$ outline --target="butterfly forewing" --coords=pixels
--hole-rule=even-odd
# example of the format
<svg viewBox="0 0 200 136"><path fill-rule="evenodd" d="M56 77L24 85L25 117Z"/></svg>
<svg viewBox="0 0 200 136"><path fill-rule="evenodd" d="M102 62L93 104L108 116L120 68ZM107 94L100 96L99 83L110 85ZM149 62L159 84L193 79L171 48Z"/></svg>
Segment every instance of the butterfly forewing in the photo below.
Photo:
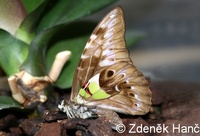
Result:
<svg viewBox="0 0 200 136"><path fill-rule="evenodd" d="M99 84L102 90L109 94L109 98L95 100L94 98L85 99L86 103L83 104L90 106L97 106L108 109L114 110L118 112L130 114L134 115L137 114L144 114L149 111L151 104L151 92L149 89L148 84L144 77L142 73L137 70L130 59L129 54L126 48L126 45L124 37L125 33L125 29L124 16L121 8L117 7L109 13L104 18L97 26L93 32L84 49L79 62L75 75L73 83L71 96L71 100L77 102L76 100L79 93L79 89L93 77L99 73Z"/></svg>
<svg viewBox="0 0 200 136"><path fill-rule="evenodd" d="M125 31L124 27L124 17L121 8L117 7L117 8L113 10L105 17L103 19L97 26L90 37L84 49L82 54L77 68L75 74L72 87L71 100L73 101L77 98L75 98L78 94L79 89L83 86L83 84L87 83L89 79L93 76L98 72L102 71L103 67L105 67L114 63L114 56L118 56L116 55L114 50L121 49L125 51L127 51L125 47L124 32ZM126 58L128 58L130 62L130 60L127 56ZM119 43L121 44L116 44Z"/></svg>

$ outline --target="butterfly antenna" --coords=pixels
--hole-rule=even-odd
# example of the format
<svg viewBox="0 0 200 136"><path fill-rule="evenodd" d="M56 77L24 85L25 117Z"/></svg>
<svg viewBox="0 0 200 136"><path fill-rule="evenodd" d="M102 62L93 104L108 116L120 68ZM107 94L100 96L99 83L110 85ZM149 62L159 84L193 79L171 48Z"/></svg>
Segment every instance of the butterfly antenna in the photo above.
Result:
<svg viewBox="0 0 200 136"><path fill-rule="evenodd" d="M44 64L41 64L41 67L44 74L45 75L48 77L57 88L60 88L56 82L49 76L44 68Z"/></svg>
<svg viewBox="0 0 200 136"><path fill-rule="evenodd" d="M57 88L60 88L56 82L47 74L46 75L52 82Z"/></svg>

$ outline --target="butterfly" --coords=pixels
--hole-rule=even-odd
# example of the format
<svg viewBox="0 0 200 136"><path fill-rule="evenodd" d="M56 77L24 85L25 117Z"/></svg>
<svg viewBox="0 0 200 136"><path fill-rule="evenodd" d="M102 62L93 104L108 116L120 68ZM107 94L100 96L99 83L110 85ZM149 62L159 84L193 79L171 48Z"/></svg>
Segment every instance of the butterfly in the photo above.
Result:
<svg viewBox="0 0 200 136"><path fill-rule="evenodd" d="M144 76L141 72L137 70L130 58L129 53L126 47L126 44L124 36L125 34L125 26L124 15L121 7L117 7L110 12L109 12L97 26L94 30L87 43L80 58L80 60L75 73L73 82L71 95L70 100L63 100L58 107L61 111L65 112L69 118L88 118L96 116L105 116L109 119L111 123L116 124L123 122L117 117L116 112L132 115L141 115L145 114L150 111L152 95L148 83Z"/></svg>

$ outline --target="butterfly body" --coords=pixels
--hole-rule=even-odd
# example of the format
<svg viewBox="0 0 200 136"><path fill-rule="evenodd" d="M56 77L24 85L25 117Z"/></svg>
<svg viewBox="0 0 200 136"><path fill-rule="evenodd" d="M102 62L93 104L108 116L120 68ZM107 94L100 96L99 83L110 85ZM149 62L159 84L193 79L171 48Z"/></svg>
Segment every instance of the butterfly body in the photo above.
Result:
<svg viewBox="0 0 200 136"><path fill-rule="evenodd" d="M91 117L93 113L98 114L98 109L104 109L132 115L141 115L146 114L149 110L151 106L151 101L152 95L147 82L144 77L142 73L137 70L130 58L128 50L126 49L126 45L124 37L125 33L125 25L123 12L120 7L117 7L105 16L103 19L97 26L93 32L85 47L82 54L74 77L71 95L71 102L79 105L84 109L83 107L87 107L85 112L91 112ZM59 109L63 109L64 105L63 105L61 104ZM70 105L65 105L66 106L70 107L74 107Z"/></svg>

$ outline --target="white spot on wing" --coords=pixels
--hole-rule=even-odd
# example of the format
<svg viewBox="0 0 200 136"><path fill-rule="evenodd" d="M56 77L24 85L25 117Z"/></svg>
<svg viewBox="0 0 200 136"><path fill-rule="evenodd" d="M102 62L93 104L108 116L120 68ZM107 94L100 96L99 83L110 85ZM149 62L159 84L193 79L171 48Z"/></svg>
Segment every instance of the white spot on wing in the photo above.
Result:
<svg viewBox="0 0 200 136"><path fill-rule="evenodd" d="M85 47L85 49L93 48L94 47L90 45L92 44L88 42L87 43Z"/></svg>
<svg viewBox="0 0 200 136"><path fill-rule="evenodd" d="M81 58L84 59L88 58L90 56L82 55L81 54Z"/></svg>
<svg viewBox="0 0 200 136"><path fill-rule="evenodd" d="M93 40L96 39L97 36L94 34L92 34L90 38L91 39Z"/></svg>
<svg viewBox="0 0 200 136"><path fill-rule="evenodd" d="M88 82L96 82L99 86L99 78L100 74L97 74L91 78Z"/></svg>
<svg viewBox="0 0 200 136"><path fill-rule="evenodd" d="M115 89L116 91L120 92L120 91L117 85L116 84Z"/></svg>
<svg viewBox="0 0 200 136"><path fill-rule="evenodd" d="M112 33L106 33L104 36L104 38L106 38L112 36Z"/></svg>
<svg viewBox="0 0 200 136"><path fill-rule="evenodd" d="M98 64L102 67L111 65L115 62L107 60L104 60L102 61Z"/></svg>
<svg viewBox="0 0 200 136"><path fill-rule="evenodd" d="M103 28L101 29L105 28L105 24L101 24L100 28Z"/></svg>
<svg viewBox="0 0 200 136"><path fill-rule="evenodd" d="M88 49L90 45L87 41L86 47L85 45L85 49Z"/></svg>
<svg viewBox="0 0 200 136"><path fill-rule="evenodd" d="M93 34L92 34L89 41L96 39L97 35ZM87 42L86 47L85 45L85 49L88 49L90 47L90 43L92 42Z"/></svg>
<svg viewBox="0 0 200 136"><path fill-rule="evenodd" d="M133 86L131 86L131 89L134 90L136 88Z"/></svg>
<svg viewBox="0 0 200 136"><path fill-rule="evenodd" d="M112 20L115 16L115 14L112 14L110 17Z"/></svg>
<svg viewBox="0 0 200 136"><path fill-rule="evenodd" d="M102 54L103 56L109 53L110 51L108 48L107 50L103 50Z"/></svg>

